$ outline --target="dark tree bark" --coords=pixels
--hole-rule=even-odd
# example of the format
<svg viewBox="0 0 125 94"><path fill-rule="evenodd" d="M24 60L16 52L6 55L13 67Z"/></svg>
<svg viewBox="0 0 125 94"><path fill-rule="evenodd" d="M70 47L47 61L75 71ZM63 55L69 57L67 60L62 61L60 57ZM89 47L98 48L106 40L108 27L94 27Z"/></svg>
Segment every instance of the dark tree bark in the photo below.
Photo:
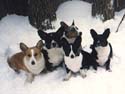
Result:
<svg viewBox="0 0 125 94"><path fill-rule="evenodd" d="M5 0L0 0L0 19L5 16L6 16L7 12L7 10L5 4L6 3Z"/></svg>
<svg viewBox="0 0 125 94"><path fill-rule="evenodd" d="M19 15L28 16L28 0L4 0L5 2L5 6L7 7L5 7L7 11L8 14L15 14Z"/></svg>
<svg viewBox="0 0 125 94"><path fill-rule="evenodd" d="M55 20L56 20L56 11L58 7L62 2L67 1L65 0L30 0L29 5L29 20L32 25L37 28L40 29L46 30L47 29L53 28L51 22Z"/></svg>
<svg viewBox="0 0 125 94"><path fill-rule="evenodd" d="M19 15L28 16L28 0L0 0L0 18L1 18L7 15L8 14L15 14Z"/></svg>
<svg viewBox="0 0 125 94"><path fill-rule="evenodd" d="M92 5L92 16L97 16L98 14L103 21L104 21L114 18L114 13L113 2L110 1L112 0L94 0L93 4Z"/></svg>
<svg viewBox="0 0 125 94"><path fill-rule="evenodd" d="M115 0L114 3L114 5L115 11L119 11L123 9L124 7L125 9L125 0Z"/></svg>
<svg viewBox="0 0 125 94"><path fill-rule="evenodd" d="M14 14L27 16L28 14L27 15L28 7L28 0L6 0L6 7L9 15L10 14Z"/></svg>

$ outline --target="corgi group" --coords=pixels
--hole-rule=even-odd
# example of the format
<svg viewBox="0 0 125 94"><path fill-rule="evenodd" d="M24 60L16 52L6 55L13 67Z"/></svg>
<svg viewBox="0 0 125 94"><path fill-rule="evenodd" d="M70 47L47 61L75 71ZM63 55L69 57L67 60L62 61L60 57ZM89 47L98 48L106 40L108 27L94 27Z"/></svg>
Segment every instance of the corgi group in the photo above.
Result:
<svg viewBox="0 0 125 94"><path fill-rule="evenodd" d="M72 77L72 75L80 74L83 79L84 77L85 79L87 70L91 67L92 67L96 72L98 67L104 67L107 71L111 71L110 66L110 62L113 55L112 47L110 43L107 40L109 36L110 32L110 30L108 27L106 30L105 29L103 34L97 34L97 32L93 29L90 30L90 33L93 39L93 44L91 44L90 49L91 47L92 51L91 53L86 52L82 47L82 43L81 45L82 39L82 34L75 25L74 20L71 26L68 26L64 21L60 22L60 27L56 32L48 33L45 32L41 30L38 30L38 34L41 39L34 47L26 47L28 46L23 43L20 43L20 46L21 52L15 54L7 59L8 64L16 73L20 73L20 70L23 70L27 75L26 82L27 82L31 83L34 79L34 77L38 75L44 71L51 72L59 67L61 67L65 69L66 71L66 75L63 80L67 81L68 80Z"/></svg>

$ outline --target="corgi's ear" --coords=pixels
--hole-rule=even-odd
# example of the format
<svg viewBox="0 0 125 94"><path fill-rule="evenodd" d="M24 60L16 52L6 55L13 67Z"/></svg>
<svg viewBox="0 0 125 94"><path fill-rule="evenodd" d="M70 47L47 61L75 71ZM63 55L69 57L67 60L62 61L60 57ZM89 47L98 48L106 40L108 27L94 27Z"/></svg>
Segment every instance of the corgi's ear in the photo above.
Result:
<svg viewBox="0 0 125 94"><path fill-rule="evenodd" d="M41 40L40 39L36 45L37 48L41 49L43 46L43 41Z"/></svg>
<svg viewBox="0 0 125 94"><path fill-rule="evenodd" d="M28 48L24 43L20 43L20 48L24 53Z"/></svg>
<svg viewBox="0 0 125 94"><path fill-rule="evenodd" d="M78 35L73 44L73 46L77 48L78 47L81 45L82 40L81 35L79 37Z"/></svg>
<svg viewBox="0 0 125 94"><path fill-rule="evenodd" d="M79 36L82 36L82 32L79 32Z"/></svg>
<svg viewBox="0 0 125 94"><path fill-rule="evenodd" d="M63 21L60 22L61 27L68 28L69 26Z"/></svg>
<svg viewBox="0 0 125 94"><path fill-rule="evenodd" d="M40 36L41 39L45 40L46 39L48 34L45 32L41 30L39 30L37 31L39 36Z"/></svg>
<svg viewBox="0 0 125 94"><path fill-rule="evenodd" d="M95 39L97 36L98 35L94 29L91 29L90 32L92 37Z"/></svg>
<svg viewBox="0 0 125 94"><path fill-rule="evenodd" d="M104 31L103 36L103 37L107 39L108 38L110 33L110 29L108 28Z"/></svg>
<svg viewBox="0 0 125 94"><path fill-rule="evenodd" d="M73 19L72 26L76 25L75 24L74 20Z"/></svg>

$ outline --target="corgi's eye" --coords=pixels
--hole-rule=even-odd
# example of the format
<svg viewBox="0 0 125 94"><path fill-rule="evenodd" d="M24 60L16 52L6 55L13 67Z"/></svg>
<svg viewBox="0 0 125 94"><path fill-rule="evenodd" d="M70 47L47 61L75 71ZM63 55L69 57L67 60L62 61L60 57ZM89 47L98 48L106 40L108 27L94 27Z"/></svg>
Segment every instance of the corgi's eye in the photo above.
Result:
<svg viewBox="0 0 125 94"><path fill-rule="evenodd" d="M30 53L29 55L28 53L28 57L31 57Z"/></svg>
<svg viewBox="0 0 125 94"><path fill-rule="evenodd" d="M36 53L34 54L35 58L38 54Z"/></svg>

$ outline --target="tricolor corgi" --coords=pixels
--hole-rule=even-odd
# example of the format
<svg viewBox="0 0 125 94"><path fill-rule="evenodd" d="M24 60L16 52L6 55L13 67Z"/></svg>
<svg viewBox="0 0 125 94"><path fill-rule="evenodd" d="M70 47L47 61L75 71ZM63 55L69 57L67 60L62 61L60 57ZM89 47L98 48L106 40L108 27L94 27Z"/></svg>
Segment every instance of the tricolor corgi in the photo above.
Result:
<svg viewBox="0 0 125 94"><path fill-rule="evenodd" d="M74 20L70 26L68 26L65 22L61 22L64 24L65 28L65 30L64 28L65 32L63 32L63 37L65 37L69 43L73 43L78 35L79 35L79 30L75 24Z"/></svg>

